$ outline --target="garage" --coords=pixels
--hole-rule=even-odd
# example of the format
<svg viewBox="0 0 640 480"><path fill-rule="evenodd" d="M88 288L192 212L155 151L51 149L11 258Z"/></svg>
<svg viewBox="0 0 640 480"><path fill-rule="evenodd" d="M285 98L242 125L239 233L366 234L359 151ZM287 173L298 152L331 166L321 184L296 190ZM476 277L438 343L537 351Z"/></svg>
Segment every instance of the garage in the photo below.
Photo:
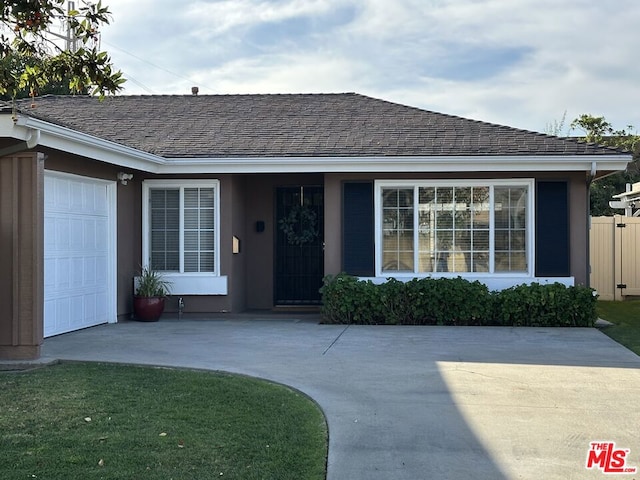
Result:
<svg viewBox="0 0 640 480"><path fill-rule="evenodd" d="M116 187L114 182L55 172L46 171L44 181L44 335L48 337L105 323L116 321L115 253L115 203Z"/></svg>

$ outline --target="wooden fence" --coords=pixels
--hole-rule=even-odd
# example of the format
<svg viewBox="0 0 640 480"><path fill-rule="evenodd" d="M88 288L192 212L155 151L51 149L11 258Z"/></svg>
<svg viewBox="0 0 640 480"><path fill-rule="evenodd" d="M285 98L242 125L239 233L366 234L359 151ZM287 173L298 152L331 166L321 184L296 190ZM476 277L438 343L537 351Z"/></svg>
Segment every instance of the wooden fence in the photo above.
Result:
<svg viewBox="0 0 640 480"><path fill-rule="evenodd" d="M597 290L601 300L623 300L628 296L640 296L640 218L616 215L612 217L591 217L590 244L590 285Z"/></svg>

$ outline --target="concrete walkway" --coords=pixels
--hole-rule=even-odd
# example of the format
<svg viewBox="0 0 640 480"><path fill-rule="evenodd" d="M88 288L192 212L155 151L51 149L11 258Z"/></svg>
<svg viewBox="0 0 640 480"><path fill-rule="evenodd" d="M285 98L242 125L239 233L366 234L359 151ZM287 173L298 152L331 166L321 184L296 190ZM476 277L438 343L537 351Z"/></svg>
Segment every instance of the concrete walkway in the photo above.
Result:
<svg viewBox="0 0 640 480"><path fill-rule="evenodd" d="M617 447L629 449L627 466L640 466L640 358L594 329L345 326L321 325L311 318L295 317L261 319L243 316L208 319L163 319L158 323L128 322L97 327L45 340L44 356L62 359L121 362L198 368L243 373L291 385L313 397L326 413L330 431L328 480L509 479L603 479L602 471L585 469L591 441L614 441ZM620 475L616 478L639 478L639 476Z"/></svg>

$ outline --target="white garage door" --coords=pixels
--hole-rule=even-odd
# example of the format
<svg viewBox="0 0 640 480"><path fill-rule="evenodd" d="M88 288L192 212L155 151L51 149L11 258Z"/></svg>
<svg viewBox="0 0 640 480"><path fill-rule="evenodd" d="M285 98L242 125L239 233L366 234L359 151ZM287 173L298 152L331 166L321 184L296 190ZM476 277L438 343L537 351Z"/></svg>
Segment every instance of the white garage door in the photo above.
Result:
<svg viewBox="0 0 640 480"><path fill-rule="evenodd" d="M83 177L46 171L44 194L44 337L51 336L116 320L114 279L115 271L115 249L114 242L115 222L115 182L108 182Z"/></svg>

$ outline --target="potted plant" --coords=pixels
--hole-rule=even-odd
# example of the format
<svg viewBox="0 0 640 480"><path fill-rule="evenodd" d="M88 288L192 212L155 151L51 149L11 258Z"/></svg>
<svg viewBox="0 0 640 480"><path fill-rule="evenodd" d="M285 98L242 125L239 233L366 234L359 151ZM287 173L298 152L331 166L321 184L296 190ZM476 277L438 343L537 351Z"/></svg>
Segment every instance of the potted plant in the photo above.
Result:
<svg viewBox="0 0 640 480"><path fill-rule="evenodd" d="M165 299L170 290L170 282L166 281L159 272L155 271L148 267L142 267L140 276L136 278L135 292L133 305L135 316L139 321L158 321L164 310Z"/></svg>

